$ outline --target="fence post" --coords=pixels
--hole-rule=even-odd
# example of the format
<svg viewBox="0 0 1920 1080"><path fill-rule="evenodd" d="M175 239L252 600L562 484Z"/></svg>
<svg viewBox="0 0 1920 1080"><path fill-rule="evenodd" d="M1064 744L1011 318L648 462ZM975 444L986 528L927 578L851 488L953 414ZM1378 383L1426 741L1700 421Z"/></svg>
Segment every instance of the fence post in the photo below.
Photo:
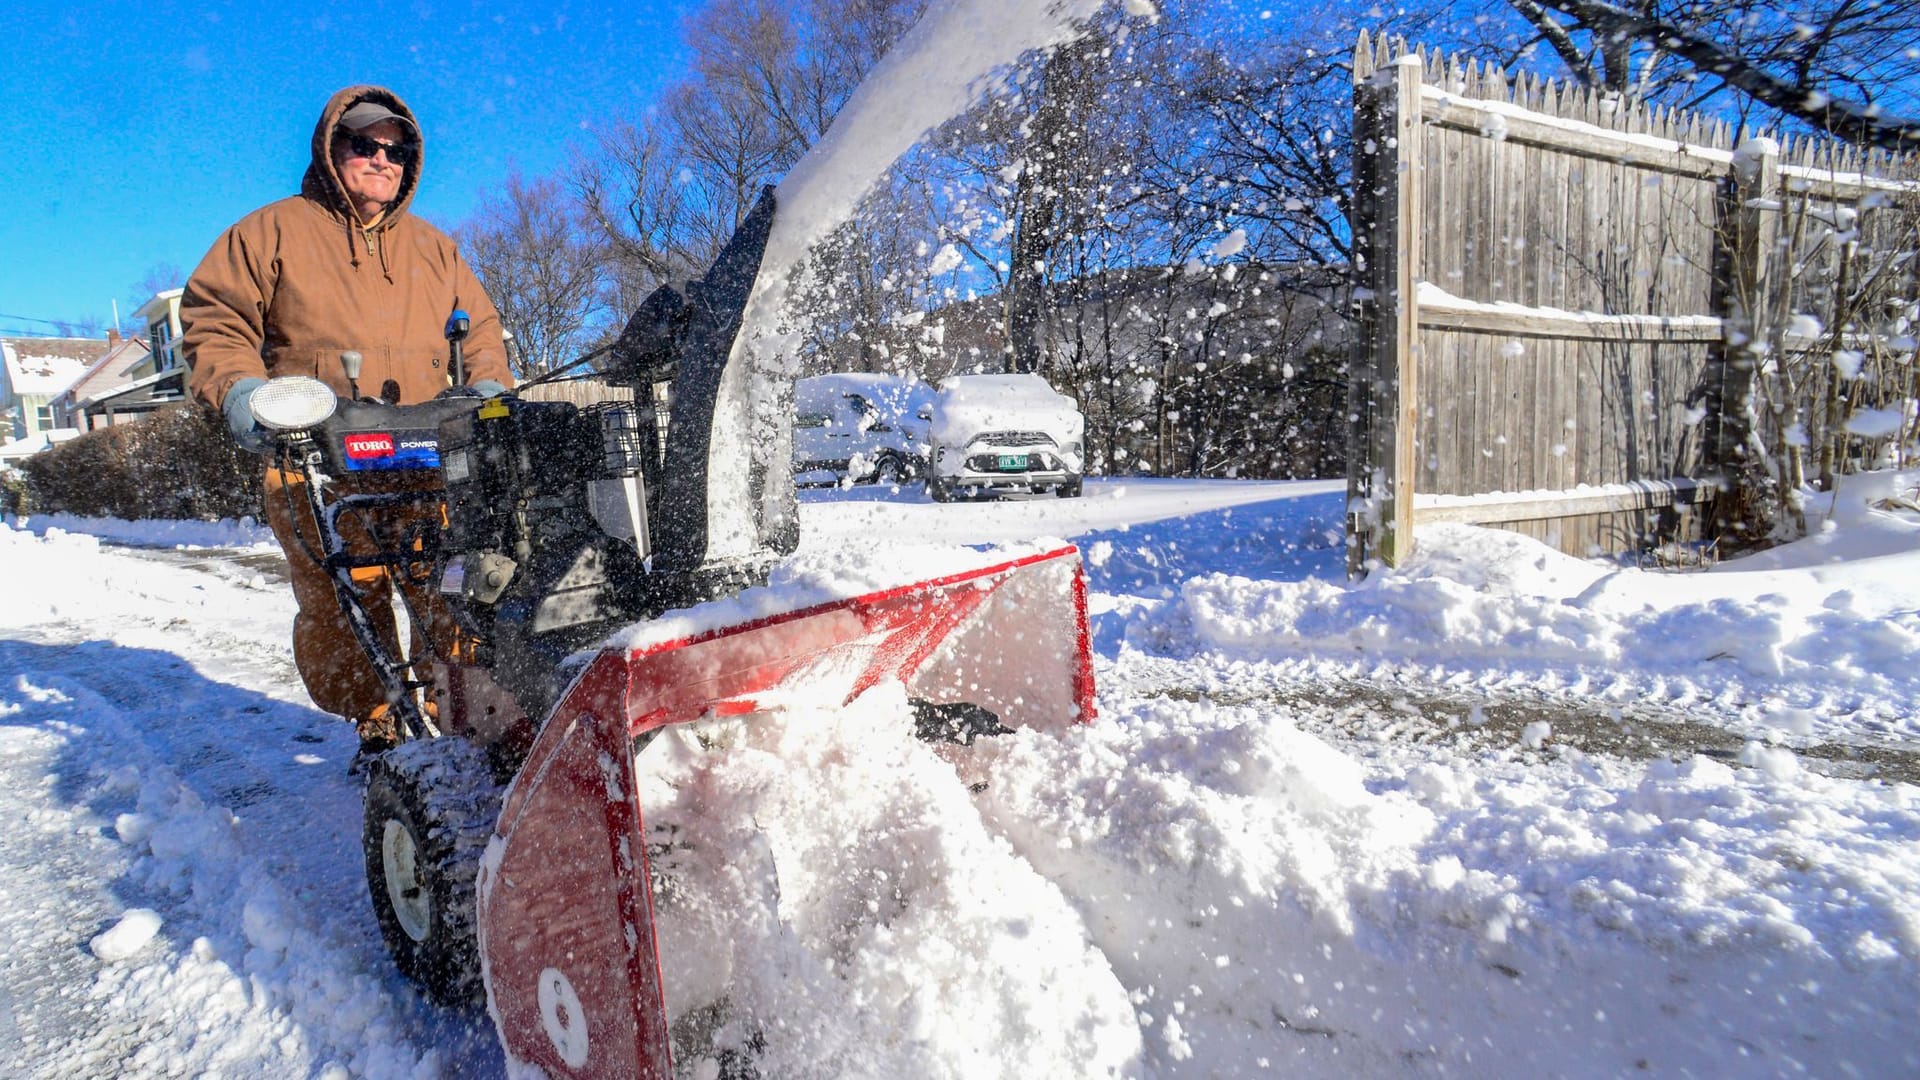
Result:
<svg viewBox="0 0 1920 1080"><path fill-rule="evenodd" d="M1733 170L1721 183L1715 264L1716 305L1723 320L1723 341L1709 356L1705 392L1706 423L1703 468L1720 488L1712 504L1710 532L1715 538L1742 532L1758 536L1770 527L1773 480L1754 444L1754 397L1758 364L1765 351L1769 320L1780 314L1769 311L1769 285L1781 211L1780 146L1773 139L1755 138L1743 143L1736 152Z"/></svg>
<svg viewBox="0 0 1920 1080"><path fill-rule="evenodd" d="M1355 88L1355 240L1359 265L1359 328L1350 380L1350 424L1348 482L1348 572L1356 577L1364 573L1371 555L1390 567L1401 564L1413 551L1412 517L1418 425L1417 362L1418 348L1417 272L1421 263L1422 129L1420 95L1424 66L1418 55L1401 55L1390 67L1359 80Z"/></svg>
<svg viewBox="0 0 1920 1080"><path fill-rule="evenodd" d="M1348 426L1345 453L1347 473L1347 497L1345 510L1348 577L1354 580L1362 576L1377 544L1378 508L1370 499L1373 482L1371 455L1372 397L1379 283L1375 269L1381 256L1391 254L1377 249L1376 238L1383 184L1379 164L1382 155L1381 94L1375 83L1375 54L1370 36L1362 31L1354 58L1351 228L1353 251L1351 308L1355 326L1348 371Z"/></svg>

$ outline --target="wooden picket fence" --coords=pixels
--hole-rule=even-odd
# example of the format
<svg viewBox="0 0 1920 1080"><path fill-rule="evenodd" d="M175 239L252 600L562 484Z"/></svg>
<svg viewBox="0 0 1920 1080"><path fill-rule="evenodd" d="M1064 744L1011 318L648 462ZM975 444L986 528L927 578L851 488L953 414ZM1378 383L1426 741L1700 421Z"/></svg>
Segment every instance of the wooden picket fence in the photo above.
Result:
<svg viewBox="0 0 1920 1080"><path fill-rule="evenodd" d="M1643 551L1662 541L1702 537L1732 520L1707 505L1738 502L1738 486L1764 480L1758 447L1785 436L1750 429L1761 346L1809 350L1791 316L1833 289L1833 273L1778 274L1783 259L1846 261L1786 235L1786 209L1818 204L1819 214L1875 216L1910 231L1917 192L1911 162L1845 151L1812 139L1789 145L1738 136L1724 121L1622 100L1362 35L1355 52L1354 159L1357 335L1353 367L1349 478L1349 570L1404 561L1420 522L1459 521L1515 528L1577 555Z"/></svg>

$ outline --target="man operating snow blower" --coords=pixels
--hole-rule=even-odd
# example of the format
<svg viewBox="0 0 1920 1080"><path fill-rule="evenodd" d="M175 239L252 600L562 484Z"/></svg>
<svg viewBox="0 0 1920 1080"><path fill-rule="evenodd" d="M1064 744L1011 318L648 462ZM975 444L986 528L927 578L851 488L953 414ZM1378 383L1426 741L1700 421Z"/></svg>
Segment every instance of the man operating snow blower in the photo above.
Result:
<svg viewBox="0 0 1920 1080"><path fill-rule="evenodd" d="M802 555L791 467L794 374L778 330L780 299L810 244L911 140L890 108L835 127L855 149L846 169L802 168L763 192L703 276L658 287L635 311L594 372L622 399L584 407L507 392L496 315L446 239L403 214L420 169L417 124L392 94L366 86L336 94L317 129L304 193L247 217L216 245L189 284L187 345L196 397L225 412L237 438L270 448L269 513L302 589L295 651L315 703L360 721L369 756L362 837L370 899L396 966L440 1001L465 1001L482 987L509 1059L559 1076L673 1076L637 757L676 725L755 724L798 703L844 704L884 684L903 688L916 735L960 744L1015 728L1087 723L1095 715L1085 577L1073 546L1050 540L997 549L880 550ZM919 94L937 74L947 90L911 124L926 131L971 99L979 72L935 63L940 26L980 24L977 11L948 10L923 37L919 71L892 76ZM384 595L393 593L428 643L403 651ZM1010 57L1072 21L1059 13L1002 42ZM440 321L464 302L474 358L463 372L458 319Z"/></svg>
<svg viewBox="0 0 1920 1080"><path fill-rule="evenodd" d="M397 95L379 86L359 85L332 94L315 126L301 192L248 214L219 238L190 277L182 304L183 346L194 398L223 413L240 446L258 453L265 440L249 409L249 399L270 378L289 375L317 376L343 398L373 397L393 405L423 402L457 389L492 397L512 384L497 312L449 237L407 210L420 185L424 148L417 120ZM291 509L306 506L302 475L269 461L264 475L268 520L286 556L298 607L293 636L294 659L312 700L321 708L357 723L364 757L393 746L399 739L388 691L356 643L331 578L316 556L322 546L308 517ZM412 656L451 657L460 647L454 624L430 587L385 565L355 567L352 576L379 633L393 647L398 635L388 599L393 588L407 589L411 610L426 616L413 635ZM350 550L364 552L412 529L438 526L438 504L399 502L342 519ZM372 470L340 479L333 494L405 491L439 479L419 470ZM454 372L449 337L465 371ZM465 312L464 339L451 314Z"/></svg>

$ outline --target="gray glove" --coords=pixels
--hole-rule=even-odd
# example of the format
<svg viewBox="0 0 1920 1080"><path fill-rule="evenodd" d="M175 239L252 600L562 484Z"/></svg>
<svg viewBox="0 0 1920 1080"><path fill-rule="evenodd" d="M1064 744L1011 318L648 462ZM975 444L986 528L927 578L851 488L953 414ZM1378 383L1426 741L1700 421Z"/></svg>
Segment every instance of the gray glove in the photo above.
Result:
<svg viewBox="0 0 1920 1080"><path fill-rule="evenodd" d="M223 403L222 411L228 427L240 449L253 454L263 453L271 445L271 434L259 425L250 412L249 401L254 391L265 384L265 379L248 377L235 382L228 390Z"/></svg>

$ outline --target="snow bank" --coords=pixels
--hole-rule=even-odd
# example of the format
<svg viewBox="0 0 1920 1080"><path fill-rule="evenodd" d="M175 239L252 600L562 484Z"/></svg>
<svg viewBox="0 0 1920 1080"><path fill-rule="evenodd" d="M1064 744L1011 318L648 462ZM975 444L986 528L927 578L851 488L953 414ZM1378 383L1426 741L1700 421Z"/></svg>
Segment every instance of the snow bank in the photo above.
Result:
<svg viewBox="0 0 1920 1080"><path fill-rule="evenodd" d="M1410 564L1356 584L1322 578L1268 580L1215 571L1182 581L1174 604L1139 613L1126 632L1142 648L1164 651L1183 641L1189 656L1203 651L1252 660L1271 657L1368 667L1389 664L1459 668L1459 658L1473 658L1463 670L1566 682L1568 673L1586 690L1622 700L1757 693L1771 700L1770 710L1817 710L1826 718L1807 733L1824 737L1863 727L1920 738L1920 718L1909 705L1920 698L1920 632L1920 580L1902 571L1920 551L1920 521L1870 509L1869 502L1912 480L1892 474L1850 481L1824 529L1806 540L1693 574L1624 569L1565 556L1519 534L1460 525L1423 526Z"/></svg>
<svg viewBox="0 0 1920 1080"><path fill-rule="evenodd" d="M1059 737L1030 732L994 741L962 769L985 816L1043 876L1061 883L1136 1005L1150 1074L1208 1076L1403 1074L1406 1058L1452 1062L1482 1075L1612 1075L1651 1067L1655 1074L1718 1073L1737 1043L1761 1073L1915 1062L1900 1017L1920 1002L1913 906L1920 875L1912 859L1920 790L1692 762L1641 766L1578 761L1553 769L1405 754L1400 775L1367 768L1269 710L1161 700L1127 701L1109 721ZM1309 1048L1321 1038L1348 1049L1329 1061ZM1830 997L1825 987L1855 982L1873 991ZM1763 989L1724 973L1749 970Z"/></svg>
<svg viewBox="0 0 1920 1080"><path fill-rule="evenodd" d="M683 1061L765 1041L757 1066L764 1075L973 1077L1002 1074L1009 1060L1042 1075L1098 1076L1120 1074L1137 1053L1140 1038L1125 991L1059 886L1017 856L982 820L948 762L914 737L905 696L897 685L868 695L844 710L799 708L766 723L674 731L641 755L642 797L654 842L665 844L655 899L664 976Z"/></svg>
<svg viewBox="0 0 1920 1080"><path fill-rule="evenodd" d="M27 515L10 524L18 530L40 535L55 531L81 533L112 542L151 547L207 548L278 547L268 527L249 518L222 520L218 522L147 520L130 521L114 518L84 518L64 513Z"/></svg>

